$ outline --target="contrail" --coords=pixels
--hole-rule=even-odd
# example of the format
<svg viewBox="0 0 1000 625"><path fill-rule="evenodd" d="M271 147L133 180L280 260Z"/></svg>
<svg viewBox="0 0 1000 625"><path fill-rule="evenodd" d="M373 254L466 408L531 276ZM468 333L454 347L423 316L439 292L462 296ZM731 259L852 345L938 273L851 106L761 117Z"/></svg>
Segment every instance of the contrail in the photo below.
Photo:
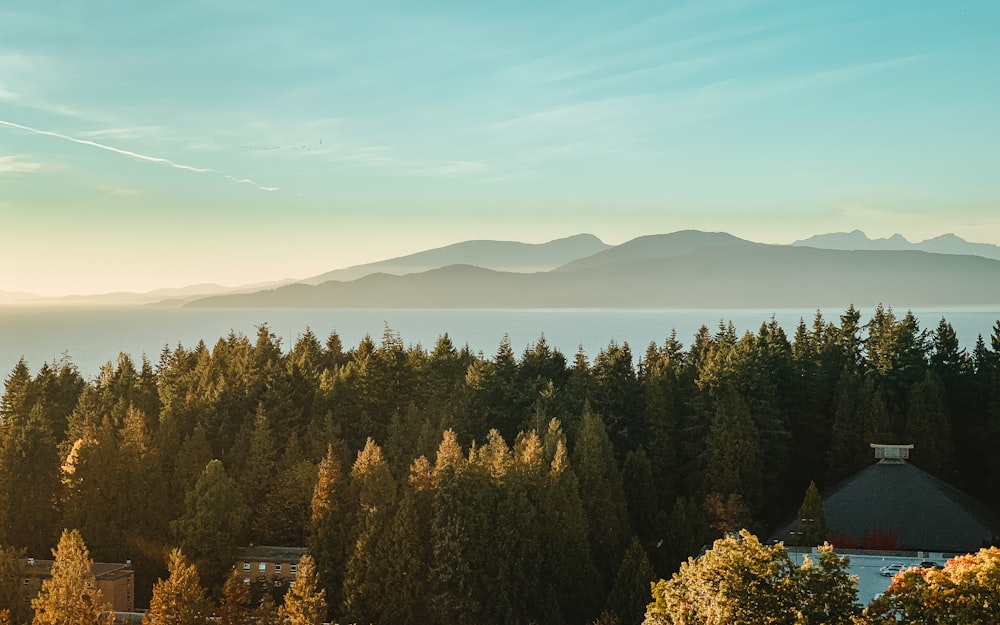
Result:
<svg viewBox="0 0 1000 625"><path fill-rule="evenodd" d="M240 179L216 170L208 168L201 168L177 163L165 158L150 156L118 148L88 140L78 138L51 131L38 129L8 121L0 120L0 125L29 132L34 134L53 137L79 144L108 151L144 161L164 164L177 169L200 173L214 173L241 184L249 184L263 191L278 191L279 187L265 187L249 179L244 178Z"/></svg>

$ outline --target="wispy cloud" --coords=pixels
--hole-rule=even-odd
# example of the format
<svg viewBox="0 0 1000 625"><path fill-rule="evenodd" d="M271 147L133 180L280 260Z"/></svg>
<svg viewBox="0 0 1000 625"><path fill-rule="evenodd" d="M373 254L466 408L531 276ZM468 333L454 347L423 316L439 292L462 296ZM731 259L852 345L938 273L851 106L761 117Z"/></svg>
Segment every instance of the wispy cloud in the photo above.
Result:
<svg viewBox="0 0 1000 625"><path fill-rule="evenodd" d="M208 173L220 175L240 184L248 184L264 191L278 191L279 187L266 187L246 178L238 178L211 168L204 168L178 163L166 158L152 156L118 148L98 142L78 138L52 131L39 129L8 121L0 120L0 126L4 126L43 136L47 136L107 151L138 160L148 162L166 165L176 169L198 173Z"/></svg>
<svg viewBox="0 0 1000 625"><path fill-rule="evenodd" d="M84 131L80 133L83 137L92 138L133 139L144 138L161 135L164 127L158 126L133 126L131 127L112 128Z"/></svg>
<svg viewBox="0 0 1000 625"><path fill-rule="evenodd" d="M9 155L7 156L0 156L0 175L7 174L37 173L43 170L46 165L36 162L25 161L16 156Z"/></svg>

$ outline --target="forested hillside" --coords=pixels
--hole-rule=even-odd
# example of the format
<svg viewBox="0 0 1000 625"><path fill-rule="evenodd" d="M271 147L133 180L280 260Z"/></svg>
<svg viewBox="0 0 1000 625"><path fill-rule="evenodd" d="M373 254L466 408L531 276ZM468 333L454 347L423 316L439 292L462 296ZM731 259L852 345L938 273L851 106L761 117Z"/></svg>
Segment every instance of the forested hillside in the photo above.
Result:
<svg viewBox="0 0 1000 625"><path fill-rule="evenodd" d="M853 306L836 319L805 319L790 338L773 319L742 337L723 321L688 338L671 335L635 354L629 345L610 344L593 359L559 353L540 339L518 356L505 340L493 355L473 354L442 336L432 348L411 345L387 327L380 340L365 337L352 349L334 332L324 339L307 329L287 350L264 324L253 338L232 334L212 344L164 349L158 361L137 363L124 354L92 380L83 380L70 361L44 364L35 373L22 361L8 374L0 410L0 545L47 558L64 528L78 529L95 561L133 561L137 574L137 605L147 605L155 578L166 576L167 555L176 546L196 564L202 579L217 596L239 545L309 546L333 617L343 622L587 623L604 611L624 617L649 601L649 582L677 571L681 561L724 532L746 527L764 533L799 506L811 480L823 489L871 463L869 441L914 443L911 462L989 503L1000 497L1000 323L967 354L945 318L925 329L914 316L879 307L865 328ZM7 581L0 561L0 592Z"/></svg>

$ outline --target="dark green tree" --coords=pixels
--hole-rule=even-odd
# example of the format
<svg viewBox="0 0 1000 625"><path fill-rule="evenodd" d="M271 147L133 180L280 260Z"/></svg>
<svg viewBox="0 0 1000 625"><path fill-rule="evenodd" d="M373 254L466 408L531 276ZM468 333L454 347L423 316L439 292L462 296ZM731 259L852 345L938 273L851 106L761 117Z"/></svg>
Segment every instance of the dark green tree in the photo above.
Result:
<svg viewBox="0 0 1000 625"><path fill-rule="evenodd" d="M225 573L234 561L236 548L242 544L249 514L241 493L234 480L228 476L221 461L212 459L206 466L194 487L185 497L185 513L172 524L172 528L183 549L191 555L209 588L221 588Z"/></svg>
<svg viewBox="0 0 1000 625"><path fill-rule="evenodd" d="M607 602L606 612L616 615L620 623L640 623L644 617L650 597L650 588L655 579L655 574L644 549L637 538L633 538L627 549Z"/></svg>
<svg viewBox="0 0 1000 625"><path fill-rule="evenodd" d="M622 470L623 488L626 500L630 524L634 534L643 540L648 540L654 538L661 538L657 535L657 496L651 464L644 450L641 445L637 450L628 452Z"/></svg>
<svg viewBox="0 0 1000 625"><path fill-rule="evenodd" d="M579 484L579 491L587 521L589 543L594 564L603 577L602 582L603 592L608 592L618 569L630 534L628 516L621 475L616 464L613 447L602 418L590 411L585 410L571 461Z"/></svg>
<svg viewBox="0 0 1000 625"><path fill-rule="evenodd" d="M828 532L822 498L814 482L810 482L801 505L798 510L798 520L797 525L798 531L796 543L803 546L816 546L826 542Z"/></svg>

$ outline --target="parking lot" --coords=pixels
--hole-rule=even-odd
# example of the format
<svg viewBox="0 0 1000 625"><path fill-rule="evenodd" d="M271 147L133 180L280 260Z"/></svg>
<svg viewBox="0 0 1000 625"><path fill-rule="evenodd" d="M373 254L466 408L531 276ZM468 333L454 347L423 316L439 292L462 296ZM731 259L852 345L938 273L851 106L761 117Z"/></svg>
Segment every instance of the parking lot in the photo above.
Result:
<svg viewBox="0 0 1000 625"><path fill-rule="evenodd" d="M891 583L892 577L885 577L880 574L880 568L895 563L902 564L907 567L916 566L925 559L943 565L950 555L946 556L939 553L931 553L926 557L913 554L905 556L876 554L838 553L838 555L846 555L850 557L850 574L858 576L858 598L860 605L866 605L877 595L885 591ZM791 552L789 554L796 563L801 564L803 557L803 553Z"/></svg>

